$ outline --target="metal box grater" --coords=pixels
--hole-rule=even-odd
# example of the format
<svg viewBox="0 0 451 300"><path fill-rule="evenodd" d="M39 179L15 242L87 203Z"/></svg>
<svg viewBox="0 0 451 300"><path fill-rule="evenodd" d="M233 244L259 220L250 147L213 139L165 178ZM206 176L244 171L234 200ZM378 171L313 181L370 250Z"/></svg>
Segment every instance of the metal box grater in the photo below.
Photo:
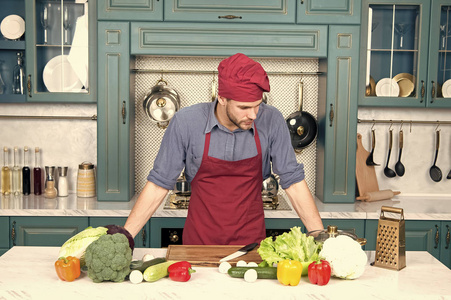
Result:
<svg viewBox="0 0 451 300"><path fill-rule="evenodd" d="M382 206L380 218L378 224L375 259L374 266L397 270L401 270L406 266L405 245L405 222L402 208L398 208L385 206ZM399 214L399 218L390 218L385 216L386 211L387 212L395 214Z"/></svg>

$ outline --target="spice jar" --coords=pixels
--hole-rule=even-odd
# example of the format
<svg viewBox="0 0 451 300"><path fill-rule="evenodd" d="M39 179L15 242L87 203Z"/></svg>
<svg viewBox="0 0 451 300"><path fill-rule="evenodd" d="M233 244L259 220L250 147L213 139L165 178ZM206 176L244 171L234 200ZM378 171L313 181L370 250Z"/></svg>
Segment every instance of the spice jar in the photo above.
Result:
<svg viewBox="0 0 451 300"><path fill-rule="evenodd" d="M94 165L89 162L84 162L79 165L78 171L77 182L77 197L95 197L96 193L95 178L95 174Z"/></svg>
<svg viewBox="0 0 451 300"><path fill-rule="evenodd" d="M67 175L68 167L58 167L59 174L58 187L58 196L63 197L64 197L68 196L68 186Z"/></svg>

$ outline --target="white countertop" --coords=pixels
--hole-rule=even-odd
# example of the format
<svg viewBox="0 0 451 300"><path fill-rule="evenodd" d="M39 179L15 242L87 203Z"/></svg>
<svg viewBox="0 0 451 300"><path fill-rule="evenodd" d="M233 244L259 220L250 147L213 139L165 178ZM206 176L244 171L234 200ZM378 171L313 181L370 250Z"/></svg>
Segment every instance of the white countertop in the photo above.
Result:
<svg viewBox="0 0 451 300"><path fill-rule="evenodd" d="M47 199L43 195L39 196L32 195L28 196L0 196L0 216L43 216L108 217L128 217L131 210L138 196L136 196L128 202L108 202L98 201L94 198L79 198L74 194L70 194L69 197L58 197L54 199ZM415 196L396 196L391 200L368 202L357 201L354 203L344 204L324 203L316 199L316 203L322 219L379 219L381 206L391 206L403 208L405 220L451 220L451 197ZM163 202L156 212L153 217L187 217L187 209L166 209ZM265 218L298 218L296 211L292 210L265 210ZM288 203L290 209L292 204Z"/></svg>
<svg viewBox="0 0 451 300"><path fill-rule="evenodd" d="M193 267L196 271L189 282L175 282L165 278L153 283L145 282L138 284L133 284L128 281L117 283L110 282L94 283L83 272L80 278L72 282L66 282L59 280L54 269L54 263L57 258L59 247L23 247L15 246L0 258L0 299L40 299L44 296L49 299L197 299L356 299L451 299L451 271L427 252L406 252L406 268L399 271L385 269L368 265L374 260L374 252L368 252L368 264L363 275L355 280L347 280L332 278L326 286L319 286L309 283L308 278L304 276L298 286L284 286L276 280L261 279L253 283L246 283L243 279L233 278L218 272L217 268ZM133 257L139 260L145 253L150 253L157 257L165 257L166 249L152 249L136 248Z"/></svg>

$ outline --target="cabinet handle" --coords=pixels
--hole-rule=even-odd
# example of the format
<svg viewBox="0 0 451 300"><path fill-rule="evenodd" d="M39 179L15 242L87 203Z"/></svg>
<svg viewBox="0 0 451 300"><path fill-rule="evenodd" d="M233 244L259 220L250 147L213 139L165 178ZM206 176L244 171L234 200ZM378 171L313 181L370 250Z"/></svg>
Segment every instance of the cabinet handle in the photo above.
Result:
<svg viewBox="0 0 451 300"><path fill-rule="evenodd" d="M28 95L31 99L32 96L31 91L31 74L29 74L28 77L27 83Z"/></svg>
<svg viewBox="0 0 451 300"><path fill-rule="evenodd" d="M301 0L301 4L304 4L304 0Z"/></svg>
<svg viewBox="0 0 451 300"><path fill-rule="evenodd" d="M16 221L14 221L12 222L11 237L13 245L14 246L16 246L15 240L16 236L15 227Z"/></svg>
<svg viewBox="0 0 451 300"><path fill-rule="evenodd" d="M146 231L144 228L141 232L142 242L143 242L142 246L145 247L146 245Z"/></svg>
<svg viewBox="0 0 451 300"><path fill-rule="evenodd" d="M329 115L330 125L328 126L332 127L334 118L334 111L333 104L330 104L330 111Z"/></svg>
<svg viewBox="0 0 451 300"><path fill-rule="evenodd" d="M433 81L431 81L432 85L431 94L432 98L431 99L431 103L435 102L434 101L436 89L435 86L435 82Z"/></svg>
<svg viewBox="0 0 451 300"><path fill-rule="evenodd" d="M439 228L436 224L435 226L436 228L435 241L435 245L434 247L435 249L438 248L440 238L439 233Z"/></svg>
<svg viewBox="0 0 451 300"><path fill-rule="evenodd" d="M425 94L425 85L423 80L421 80L422 85L421 92L421 99L420 103L423 103Z"/></svg>
<svg viewBox="0 0 451 300"><path fill-rule="evenodd" d="M229 15L225 15L223 16L218 16L219 19L242 19L242 17L241 16Z"/></svg>
<svg viewBox="0 0 451 300"><path fill-rule="evenodd" d="M446 240L446 244L445 249L448 249L450 244L450 227L447 225L446 224L447 229Z"/></svg>
<svg viewBox="0 0 451 300"><path fill-rule="evenodd" d="M126 102L124 101L123 100L121 114L122 114L123 124L126 124L126 106L125 108Z"/></svg>

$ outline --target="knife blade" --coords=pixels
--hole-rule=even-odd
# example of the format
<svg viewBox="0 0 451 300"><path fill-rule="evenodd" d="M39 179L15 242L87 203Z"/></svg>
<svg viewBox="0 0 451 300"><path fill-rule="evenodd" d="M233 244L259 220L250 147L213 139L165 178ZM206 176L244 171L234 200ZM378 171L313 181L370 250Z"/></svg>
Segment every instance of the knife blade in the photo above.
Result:
<svg viewBox="0 0 451 300"><path fill-rule="evenodd" d="M254 249L258 244L259 243L251 243L241 248L235 252L221 259L220 258L220 262L225 262L246 254L250 251Z"/></svg>

